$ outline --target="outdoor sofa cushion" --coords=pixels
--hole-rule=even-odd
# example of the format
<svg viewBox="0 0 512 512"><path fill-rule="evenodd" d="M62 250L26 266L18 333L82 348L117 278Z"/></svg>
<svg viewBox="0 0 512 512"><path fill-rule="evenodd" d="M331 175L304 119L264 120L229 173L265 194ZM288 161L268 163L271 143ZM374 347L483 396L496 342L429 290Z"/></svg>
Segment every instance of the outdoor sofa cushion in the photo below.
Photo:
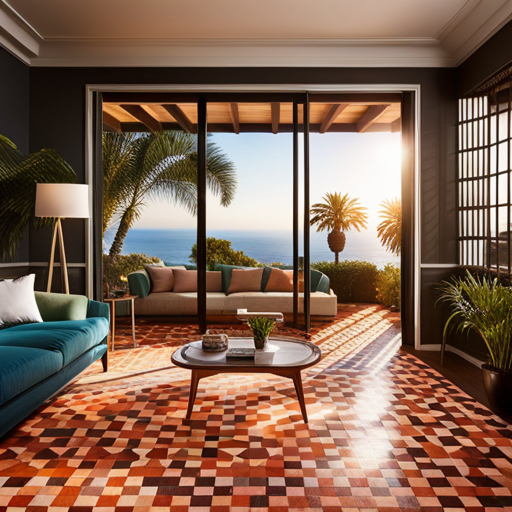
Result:
<svg viewBox="0 0 512 512"><path fill-rule="evenodd" d="M293 292L293 270L284 270L273 268L270 273L268 281L265 287L265 292Z"/></svg>
<svg viewBox="0 0 512 512"><path fill-rule="evenodd" d="M62 357L59 353L48 350L44 350L17 346L0 346L0 405L49 377L57 373L62 367Z"/></svg>
<svg viewBox="0 0 512 512"><path fill-rule="evenodd" d="M227 293L229 294L246 291L261 291L261 285L263 272L263 268L246 268L242 269L232 269L230 284Z"/></svg>
<svg viewBox="0 0 512 512"><path fill-rule="evenodd" d="M60 321L21 325L0 331L0 346L14 346L46 350L59 353L62 366L66 366L93 347L99 345L108 334L109 322L104 316L75 321Z"/></svg>

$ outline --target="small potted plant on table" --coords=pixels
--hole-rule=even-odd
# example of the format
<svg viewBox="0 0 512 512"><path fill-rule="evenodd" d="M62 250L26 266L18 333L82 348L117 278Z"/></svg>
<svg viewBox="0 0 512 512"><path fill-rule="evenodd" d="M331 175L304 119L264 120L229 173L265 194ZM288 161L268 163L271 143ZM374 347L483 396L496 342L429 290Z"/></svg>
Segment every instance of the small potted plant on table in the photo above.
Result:
<svg viewBox="0 0 512 512"><path fill-rule="evenodd" d="M505 411L512 411L512 351L511 347L512 325L512 288L504 286L496 278L491 281L485 278L474 277L468 270L465 278L455 278L450 281L444 281L439 287L441 294L440 300L450 304L453 310L445 325L441 353L441 364L443 359L447 336L456 322L458 331L463 332L474 330L480 335L486 346L489 357L489 363L482 365L484 386L487 395L491 406Z"/></svg>
<svg viewBox="0 0 512 512"><path fill-rule="evenodd" d="M275 320L270 318L264 317L252 317L247 320L248 324L252 331L256 350L264 350L267 348L268 340L270 334L274 328L275 324Z"/></svg>

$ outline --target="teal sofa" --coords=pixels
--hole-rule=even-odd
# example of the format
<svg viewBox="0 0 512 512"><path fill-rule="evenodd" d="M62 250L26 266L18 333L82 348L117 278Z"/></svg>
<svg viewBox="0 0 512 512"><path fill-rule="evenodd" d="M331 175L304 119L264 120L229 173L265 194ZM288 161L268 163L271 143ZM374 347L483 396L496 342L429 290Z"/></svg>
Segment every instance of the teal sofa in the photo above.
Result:
<svg viewBox="0 0 512 512"><path fill-rule="evenodd" d="M20 325L0 330L0 438L4 435L68 383L91 364L101 358L104 372L108 370L108 356L109 308L107 304L90 300L82 296L35 292L36 300L43 322Z"/></svg>

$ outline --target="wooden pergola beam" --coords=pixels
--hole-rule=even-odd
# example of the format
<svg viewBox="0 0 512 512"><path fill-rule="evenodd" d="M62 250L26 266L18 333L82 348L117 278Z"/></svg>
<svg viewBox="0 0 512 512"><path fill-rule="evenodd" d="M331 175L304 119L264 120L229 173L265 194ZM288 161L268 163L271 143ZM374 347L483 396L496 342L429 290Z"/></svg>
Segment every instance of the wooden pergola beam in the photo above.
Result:
<svg viewBox="0 0 512 512"><path fill-rule="evenodd" d="M271 117L272 133L276 135L279 131L280 117L280 103L275 102L271 102Z"/></svg>
<svg viewBox="0 0 512 512"><path fill-rule="evenodd" d="M236 103L229 103L228 105L228 109L235 134L239 134L240 132L240 126L239 113L238 104Z"/></svg>
<svg viewBox="0 0 512 512"><path fill-rule="evenodd" d="M153 117L145 110L139 105L130 105L124 104L120 105L124 110L141 122L146 126L153 132L162 131L162 124L157 120Z"/></svg>
<svg viewBox="0 0 512 512"><path fill-rule="evenodd" d="M329 110L321 124L320 128L319 133L326 133L331 126L339 115L350 105L348 104L343 103L339 104L332 105L331 109Z"/></svg>
<svg viewBox="0 0 512 512"><path fill-rule="evenodd" d="M107 112L103 111L103 125L108 127L112 129L116 132L121 133L122 129L121 122L113 116Z"/></svg>
<svg viewBox="0 0 512 512"><path fill-rule="evenodd" d="M197 129L190 120L185 113L178 105L174 104L164 104L162 105L165 109L176 121L180 125L182 129L189 133L197 133Z"/></svg>
<svg viewBox="0 0 512 512"><path fill-rule="evenodd" d="M363 133L367 130L369 126L377 121L390 106L391 105L385 104L387 105L374 105L370 106L357 123L357 133Z"/></svg>

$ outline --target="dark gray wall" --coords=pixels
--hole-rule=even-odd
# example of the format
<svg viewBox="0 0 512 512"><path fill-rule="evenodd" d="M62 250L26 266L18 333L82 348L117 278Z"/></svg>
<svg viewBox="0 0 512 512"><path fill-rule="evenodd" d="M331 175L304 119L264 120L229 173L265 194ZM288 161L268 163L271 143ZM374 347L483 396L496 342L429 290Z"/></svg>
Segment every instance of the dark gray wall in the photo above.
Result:
<svg viewBox="0 0 512 512"><path fill-rule="evenodd" d="M512 63L512 20L498 32L459 66L457 69L457 92L459 97L464 96L490 78L502 68Z"/></svg>
<svg viewBox="0 0 512 512"><path fill-rule="evenodd" d="M81 182L85 176L85 84L301 84L419 84L421 88L420 138L421 152L421 257L423 263L456 263L455 165L456 108L455 73L453 69L391 69L387 68L365 69L359 68L347 69L249 68L245 69L193 68L174 69L32 68L30 72L30 148L53 147L73 166ZM84 224L78 223L72 233L65 225L66 246L70 248L69 260L73 262L84 262ZM31 235L31 261L38 261L49 252L50 236L42 231ZM424 319L428 343L439 342L440 324L434 327L430 319Z"/></svg>
<svg viewBox="0 0 512 512"><path fill-rule="evenodd" d="M21 152L27 153L29 149L29 68L0 46L0 133L13 141ZM29 238L27 229L27 234L23 239L20 245L14 262L27 262L29 258ZM0 268L0 277L9 277L25 274L26 267L17 268L11 267L9 268Z"/></svg>

